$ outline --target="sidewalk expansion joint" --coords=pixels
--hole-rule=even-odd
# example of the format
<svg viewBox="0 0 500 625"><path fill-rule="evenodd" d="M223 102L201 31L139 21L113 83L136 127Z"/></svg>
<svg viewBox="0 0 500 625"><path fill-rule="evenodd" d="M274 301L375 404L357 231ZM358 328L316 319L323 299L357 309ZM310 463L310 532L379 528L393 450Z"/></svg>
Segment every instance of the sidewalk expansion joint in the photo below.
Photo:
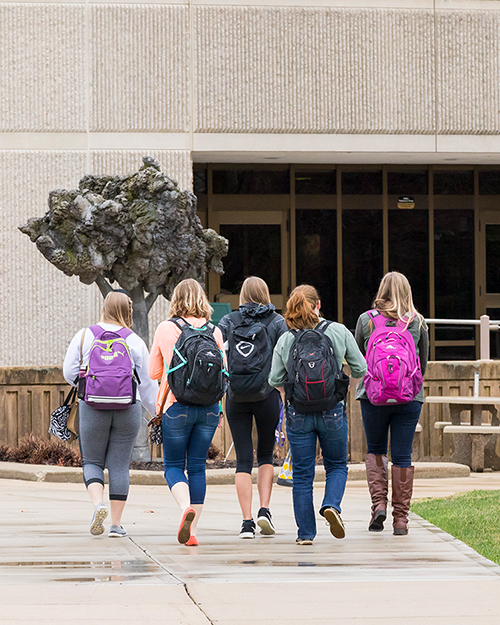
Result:
<svg viewBox="0 0 500 625"><path fill-rule="evenodd" d="M129 536L129 540L139 549L144 553L144 555L157 565L159 567L176 580L182 585L187 595L190 600L194 605L203 615L207 620L210 625L214 625L214 623L209 617L206 613L196 601L191 594L188 588L187 583L180 578L172 572L167 569L164 565L151 554L131 537Z"/></svg>

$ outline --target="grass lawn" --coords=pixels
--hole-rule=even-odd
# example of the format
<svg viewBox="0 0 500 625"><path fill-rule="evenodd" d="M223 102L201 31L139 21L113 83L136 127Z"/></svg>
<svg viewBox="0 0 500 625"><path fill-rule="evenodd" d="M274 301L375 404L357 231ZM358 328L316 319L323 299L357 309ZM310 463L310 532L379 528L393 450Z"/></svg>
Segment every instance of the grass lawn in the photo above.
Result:
<svg viewBox="0 0 500 625"><path fill-rule="evenodd" d="M500 491L476 491L459 494L445 498L432 498L417 500L411 506L411 510L422 517L468 545L482 555L500 565Z"/></svg>

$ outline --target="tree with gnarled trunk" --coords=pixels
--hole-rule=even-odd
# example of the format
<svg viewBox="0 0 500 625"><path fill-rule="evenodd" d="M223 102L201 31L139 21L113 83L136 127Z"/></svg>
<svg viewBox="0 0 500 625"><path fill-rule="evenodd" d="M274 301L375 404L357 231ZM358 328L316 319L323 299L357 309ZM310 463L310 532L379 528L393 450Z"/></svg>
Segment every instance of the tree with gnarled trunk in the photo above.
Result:
<svg viewBox="0 0 500 625"><path fill-rule="evenodd" d="M204 230L196 213L197 197L189 191L181 191L176 182L161 172L159 164L151 157L143 157L143 167L130 176L86 175L80 181L78 190L55 190L49 193L49 209L44 217L31 219L18 228L30 237L47 260L69 276L77 275L84 284L96 283L104 296L113 289L116 282L133 300L134 330L149 344L148 314L159 295L169 299L174 287L184 278L193 278L204 283L206 270L223 274L222 258L227 254L228 241L209 228Z"/></svg>

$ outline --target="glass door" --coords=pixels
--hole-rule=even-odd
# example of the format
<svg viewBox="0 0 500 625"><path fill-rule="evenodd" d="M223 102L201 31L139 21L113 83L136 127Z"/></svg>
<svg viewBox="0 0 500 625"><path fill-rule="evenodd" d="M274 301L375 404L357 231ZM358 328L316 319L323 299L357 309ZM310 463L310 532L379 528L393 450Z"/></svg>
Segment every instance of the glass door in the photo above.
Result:
<svg viewBox="0 0 500 625"><path fill-rule="evenodd" d="M258 276L268 284L272 302L279 311L284 309L289 290L289 256L287 211L225 211L214 211L211 220L216 231L229 240L229 253L223 260L225 273L221 276L211 274L209 280L209 293L212 301L228 302L233 310L237 310L239 303L239 293L243 280L249 276Z"/></svg>
<svg viewBox="0 0 500 625"><path fill-rule="evenodd" d="M500 320L500 212L487 211L480 213L479 233L480 237L480 256L481 278L479 282L479 297L481 313L489 315L491 319ZM491 358L500 358L500 333L496 331L490 333L491 343Z"/></svg>

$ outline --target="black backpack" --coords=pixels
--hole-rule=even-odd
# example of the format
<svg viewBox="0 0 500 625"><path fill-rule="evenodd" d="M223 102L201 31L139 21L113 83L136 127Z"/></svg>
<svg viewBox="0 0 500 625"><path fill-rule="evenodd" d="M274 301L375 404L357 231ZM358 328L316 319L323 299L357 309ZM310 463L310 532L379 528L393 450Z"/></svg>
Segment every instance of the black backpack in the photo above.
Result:
<svg viewBox="0 0 500 625"><path fill-rule="evenodd" d="M274 317L274 312L259 320L246 320L238 310L233 314L234 326L228 333L228 356L229 384L231 392L241 401L258 401L265 398L272 389L268 384L268 379L271 367L273 348L267 327Z"/></svg>
<svg viewBox="0 0 500 625"><path fill-rule="evenodd" d="M177 401L183 404L208 406L220 401L227 389L227 373L225 369L223 355L213 335L215 327L210 321L201 328L197 328L190 325L182 318L172 318L171 320L182 332L176 342L168 373L168 383Z"/></svg>
<svg viewBox="0 0 500 625"><path fill-rule="evenodd" d="M287 382L285 384L286 399L298 413L309 413L330 410L346 397L349 383L349 378L338 365L331 339L324 333L331 322L323 319L314 329L302 330L290 330L296 336L289 353Z"/></svg>

